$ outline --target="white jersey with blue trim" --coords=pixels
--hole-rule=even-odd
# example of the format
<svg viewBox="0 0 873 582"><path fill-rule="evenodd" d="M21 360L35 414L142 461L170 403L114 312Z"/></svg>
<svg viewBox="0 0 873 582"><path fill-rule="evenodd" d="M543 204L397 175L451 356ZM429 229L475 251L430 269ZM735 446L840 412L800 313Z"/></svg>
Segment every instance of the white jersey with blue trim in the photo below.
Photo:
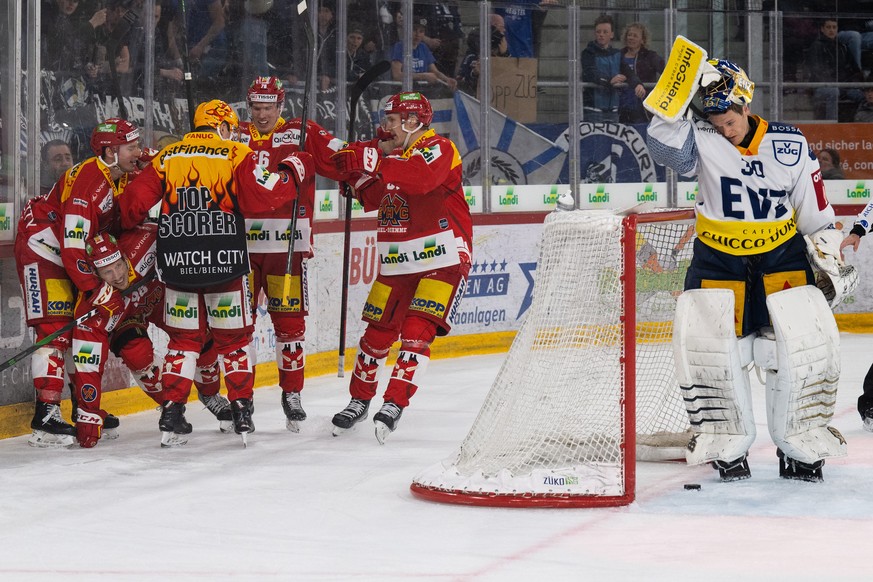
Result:
<svg viewBox="0 0 873 582"><path fill-rule="evenodd" d="M695 207L698 235L705 244L733 255L751 255L772 250L788 240L797 230L802 234L810 234L834 224L834 211L827 199L819 165L804 136L796 127L781 123L770 123L756 116L749 116L758 121L754 135L748 147L735 146L724 137L706 119L682 120L673 124L654 116L648 127L648 146L654 160L688 177L698 176L698 193Z"/></svg>

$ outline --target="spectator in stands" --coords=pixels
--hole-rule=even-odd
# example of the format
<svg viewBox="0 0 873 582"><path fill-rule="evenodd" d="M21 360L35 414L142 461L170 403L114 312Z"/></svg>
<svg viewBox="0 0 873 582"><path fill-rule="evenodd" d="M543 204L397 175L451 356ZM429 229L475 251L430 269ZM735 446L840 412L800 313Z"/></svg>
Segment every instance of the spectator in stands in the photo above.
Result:
<svg viewBox="0 0 873 582"><path fill-rule="evenodd" d="M202 79L214 78L222 71L226 64L227 56L227 38L225 32L225 15L222 0L186 0L187 40L189 48L188 55L192 65L198 68L198 76Z"/></svg>
<svg viewBox="0 0 873 582"><path fill-rule="evenodd" d="M77 11L81 4L76 0L54 0L50 2L43 2L41 16L42 30L41 55L42 67L58 74L60 84L69 79L75 77L81 78L96 77L96 69L94 59L97 46L95 40L95 30L106 22L108 11L104 8L97 10L86 20L86 16Z"/></svg>
<svg viewBox="0 0 873 582"><path fill-rule="evenodd" d="M664 58L648 48L649 32L646 26L639 22L634 22L626 27L623 33L624 46L621 50L622 61L627 70L633 73L629 78L628 86L620 93L619 108L619 122L627 124L648 123L649 118L642 104L649 90L642 83L649 83L654 84L659 78L665 66Z"/></svg>
<svg viewBox="0 0 873 582"><path fill-rule="evenodd" d="M467 42L468 49L460 66L457 79L459 88L472 95L477 95L480 71L479 46L480 40L479 36L480 28L476 28L468 35ZM490 44L492 57L505 57L510 56L508 49L508 43L504 34L493 24L490 28Z"/></svg>
<svg viewBox="0 0 873 582"><path fill-rule="evenodd" d="M818 36L804 53L804 75L806 81L820 83L831 83L831 86L814 88L813 93L816 104L816 114L819 119L839 120L839 100L843 100L859 104L864 96L859 89L833 85L863 81L863 75L855 62L850 56L846 47L837 40L838 27L836 19L832 17L825 17L821 22ZM849 115L842 118L853 119L854 108Z"/></svg>
<svg viewBox="0 0 873 582"><path fill-rule="evenodd" d="M68 143L59 139L54 139L45 143L41 149L41 153L42 167L40 177L40 194L44 194L48 192L60 178L66 170L73 166L73 162L72 151Z"/></svg>
<svg viewBox="0 0 873 582"><path fill-rule="evenodd" d="M817 155L821 171L822 179L844 179L843 171L840 165L840 155L834 148L825 148Z"/></svg>
<svg viewBox="0 0 873 582"><path fill-rule="evenodd" d="M535 56L534 49L534 40L532 13L538 8L534 5L540 4L540 0L516 0L511 4L505 7L495 7L494 12L504 19L506 28L505 33L508 43L510 53L515 57L524 58L531 58Z"/></svg>
<svg viewBox="0 0 873 582"><path fill-rule="evenodd" d="M351 22L348 27L346 43L347 67L347 81L351 83L357 80L372 64L371 55L362 48L364 40L364 34L363 27L355 22Z"/></svg>
<svg viewBox="0 0 873 582"><path fill-rule="evenodd" d="M118 98L131 95L132 65L130 44L132 40L137 47L141 46L144 40L143 28L138 22L138 15L129 9L132 0L109 0L106 5L106 21L94 31L98 50L93 62L96 68L95 89L99 92L113 95Z"/></svg>
<svg viewBox="0 0 873 582"><path fill-rule="evenodd" d="M854 121L859 122L873 122L873 87L869 86L864 88L864 94L865 100L859 106L854 118Z"/></svg>
<svg viewBox="0 0 873 582"><path fill-rule="evenodd" d="M614 22L611 16L602 13L595 21L594 28L595 40L589 42L581 56L582 80L586 85L583 89L583 113L585 121L597 122L618 121L619 91L628 86L628 78L626 69L623 65L621 52L611 45L614 35Z"/></svg>
<svg viewBox="0 0 873 582"><path fill-rule="evenodd" d="M376 62L377 57L383 56L386 45L385 33L383 27L392 24L393 20L386 1L382 0L375 2L371 0L349 0L347 14L350 23L355 23L361 26L363 31L363 38L362 49L370 55L371 61Z"/></svg>
<svg viewBox="0 0 873 582"><path fill-rule="evenodd" d="M453 92L457 86L457 81L453 78L447 76L436 67L434 57L426 45L422 42L426 31L426 25L420 21L413 24L412 65L412 77L413 81L432 83L443 83ZM393 47L391 58L392 76L393 81L402 81L403 75L404 45L399 40Z"/></svg>
<svg viewBox="0 0 873 582"><path fill-rule="evenodd" d="M461 40L465 37L461 28L461 21L457 0L452 0L447 2L436 2L432 4L416 4L413 11L416 21L425 21L426 31L423 41L433 53L437 68L448 77L455 77L458 68Z"/></svg>
<svg viewBox="0 0 873 582"><path fill-rule="evenodd" d="M317 68L318 86L321 91L325 91L336 84L337 35L335 13L335 4L328 0L322 0L318 14L318 29L316 33L318 50Z"/></svg>

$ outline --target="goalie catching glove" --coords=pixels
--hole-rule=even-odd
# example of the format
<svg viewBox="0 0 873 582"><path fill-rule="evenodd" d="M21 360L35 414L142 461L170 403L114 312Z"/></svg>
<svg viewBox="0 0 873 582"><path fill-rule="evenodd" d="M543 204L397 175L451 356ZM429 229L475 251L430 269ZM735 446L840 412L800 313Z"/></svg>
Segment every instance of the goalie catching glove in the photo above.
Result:
<svg viewBox="0 0 873 582"><path fill-rule="evenodd" d="M309 178L311 180L315 172L314 160L312 155L303 151L299 151L290 154L278 163L279 170L284 172L294 180L299 189Z"/></svg>
<svg viewBox="0 0 873 582"><path fill-rule="evenodd" d="M846 265L840 248L843 240L842 232L834 228L825 228L805 237L808 257L815 273L816 285L822 292L827 300L830 307L835 308L850 294L856 289L859 281L857 269L852 265Z"/></svg>

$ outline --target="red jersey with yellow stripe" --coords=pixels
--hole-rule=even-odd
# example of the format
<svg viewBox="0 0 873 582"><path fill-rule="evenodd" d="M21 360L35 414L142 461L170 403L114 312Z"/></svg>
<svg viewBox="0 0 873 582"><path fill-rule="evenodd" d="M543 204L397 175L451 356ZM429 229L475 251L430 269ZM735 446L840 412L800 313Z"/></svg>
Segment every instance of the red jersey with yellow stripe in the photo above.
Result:
<svg viewBox="0 0 873 582"><path fill-rule="evenodd" d="M447 138L438 135L432 130L428 130L400 155L391 155L382 159L379 171L381 178L378 182L360 193L365 210L378 209L377 245L380 255L380 274L391 275L423 272L460 263L459 251L471 255L472 245L472 218L463 192L461 158L455 144Z"/></svg>
<svg viewBox="0 0 873 582"><path fill-rule="evenodd" d="M128 176L124 173L117 183L112 180L109 167L98 157L92 157L67 170L46 197L47 205L58 209L61 220L61 257L63 264L75 286L81 291L90 291L103 283L92 270L87 257L85 240L94 235L107 232L115 236L119 234L119 213L115 199L124 191L128 183Z"/></svg>
<svg viewBox="0 0 873 582"><path fill-rule="evenodd" d="M255 153L259 164L274 172L278 170L278 163L290 154L299 151L301 120L297 118L287 121L280 117L272 132L261 134L253 123L245 122L240 124L241 142L248 145ZM276 210L250 213L245 214L249 253L287 253L292 204L289 202ZM329 158L344 145L343 141L336 138L315 122L308 121L307 126L305 151L312 155L317 173L334 180L341 180ZM312 224L315 212L315 180L308 180L298 201L297 241L294 252L310 254L312 247Z"/></svg>

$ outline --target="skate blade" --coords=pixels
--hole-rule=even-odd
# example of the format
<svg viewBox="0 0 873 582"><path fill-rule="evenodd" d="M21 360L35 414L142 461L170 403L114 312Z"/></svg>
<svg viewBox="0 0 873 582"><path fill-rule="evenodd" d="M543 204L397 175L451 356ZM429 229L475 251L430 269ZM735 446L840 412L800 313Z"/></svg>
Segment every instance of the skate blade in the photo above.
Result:
<svg viewBox="0 0 873 582"><path fill-rule="evenodd" d="M355 425L353 425L347 428L344 428L336 426L333 426L332 434L335 438L336 437L340 436L349 431L353 429Z"/></svg>
<svg viewBox="0 0 873 582"><path fill-rule="evenodd" d="M187 443L188 439L187 435L172 433L174 432L168 432L162 431L161 447L165 448L181 446Z"/></svg>
<svg viewBox="0 0 873 582"><path fill-rule="evenodd" d="M295 433L300 433L300 421L288 419L286 419L286 427L288 431Z"/></svg>
<svg viewBox="0 0 873 582"><path fill-rule="evenodd" d="M873 418L864 418L863 423L863 427L866 431L871 432L873 432Z"/></svg>
<svg viewBox="0 0 873 582"><path fill-rule="evenodd" d="M117 428L108 429L104 428L101 434L101 438L104 438L110 440L114 440L119 438L120 434Z"/></svg>
<svg viewBox="0 0 873 582"><path fill-rule="evenodd" d="M58 435L39 430L34 430L27 443L32 447L50 449L49 448L59 449L64 448L71 448L76 442L76 438L71 435Z"/></svg>
<svg viewBox="0 0 873 582"><path fill-rule="evenodd" d="M234 432L233 422L230 420L225 420L227 421L221 420L223 421L219 421L219 428L220 432L225 434Z"/></svg>
<svg viewBox="0 0 873 582"><path fill-rule="evenodd" d="M242 440L243 446L245 448L247 448L247 442L248 432L243 432L239 433Z"/></svg>
<svg viewBox="0 0 873 582"><path fill-rule="evenodd" d="M375 427L375 435L377 440L379 444L384 445L385 441L389 435L393 432L388 426L380 421L374 421Z"/></svg>

